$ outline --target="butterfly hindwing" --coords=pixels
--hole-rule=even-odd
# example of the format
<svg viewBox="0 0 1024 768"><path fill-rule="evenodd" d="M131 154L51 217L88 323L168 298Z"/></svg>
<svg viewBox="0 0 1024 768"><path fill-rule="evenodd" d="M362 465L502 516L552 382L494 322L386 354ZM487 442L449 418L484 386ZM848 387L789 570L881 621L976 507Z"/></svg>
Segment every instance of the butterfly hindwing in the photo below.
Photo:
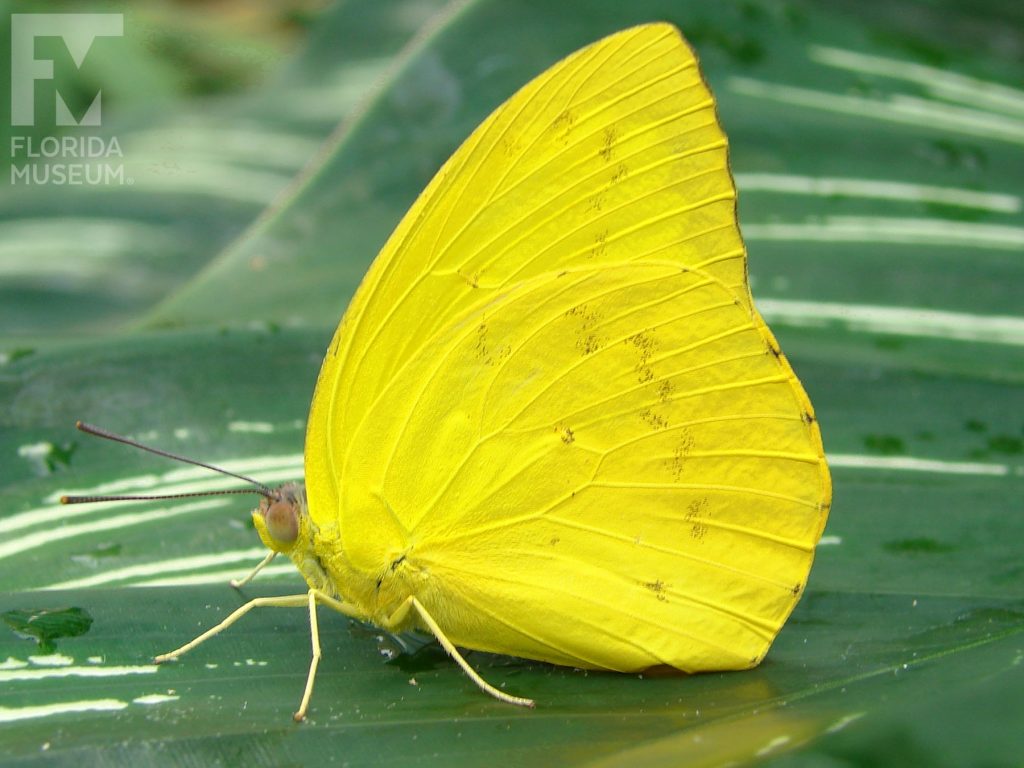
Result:
<svg viewBox="0 0 1024 768"><path fill-rule="evenodd" d="M351 486L342 527L358 528L366 488L373 488L410 534L412 560L436 582L430 608L455 641L481 648L481 638L497 638L488 649L536 657L536 641L550 642L569 663L631 670L662 663L686 669L746 667L763 652L794 604L823 522L820 501L823 463L813 427L802 418L802 394L785 362L772 353L758 325L727 289L707 274L666 263L635 262L612 267L555 273L528 281L483 311L467 317L422 350L380 396L354 439L359 458L345 470L367 484ZM356 559L368 562L387 556L362 537L346 545ZM567 617L583 616L604 630L563 634Z"/></svg>

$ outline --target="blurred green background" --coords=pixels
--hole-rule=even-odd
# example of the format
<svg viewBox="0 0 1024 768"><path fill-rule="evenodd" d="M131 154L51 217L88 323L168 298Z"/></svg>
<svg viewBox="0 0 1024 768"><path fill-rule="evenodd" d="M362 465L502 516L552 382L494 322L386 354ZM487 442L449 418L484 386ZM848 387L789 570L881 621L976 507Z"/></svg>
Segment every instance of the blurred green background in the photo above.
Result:
<svg viewBox="0 0 1024 768"><path fill-rule="evenodd" d="M96 39L79 68L60 37L39 38L34 57L54 61L54 80L36 83L35 125L12 125L11 98L0 98L0 494L0 763L9 764L141 765L482 765L1020 765L1024 747L1024 236L1024 6L995 0L786 0L490 1L98 2L0 2L0 79L10 87L13 13L123 13L124 35ZM489 680L539 700L535 712L517 711L482 697L433 643L387 637L335 615L321 616L324 657L308 723L292 724L308 661L308 626L301 611L259 611L182 661L158 671L149 662L253 596L297 592L302 583L286 563L238 594L225 583L262 557L243 499L60 507L59 494L225 487L223 481L75 433L79 417L275 483L301 477L302 436L313 383L328 339L375 252L440 164L494 107L560 57L623 26L659 19L675 22L698 51L730 140L754 295L816 406L834 474L834 507L805 596L763 665L750 672L679 677L589 674L478 653L470 658ZM68 159L26 156L49 135L101 142L106 156L85 159L82 174L112 167L106 184L57 184L55 167ZM99 91L101 125L57 127L56 92L79 119Z"/></svg>

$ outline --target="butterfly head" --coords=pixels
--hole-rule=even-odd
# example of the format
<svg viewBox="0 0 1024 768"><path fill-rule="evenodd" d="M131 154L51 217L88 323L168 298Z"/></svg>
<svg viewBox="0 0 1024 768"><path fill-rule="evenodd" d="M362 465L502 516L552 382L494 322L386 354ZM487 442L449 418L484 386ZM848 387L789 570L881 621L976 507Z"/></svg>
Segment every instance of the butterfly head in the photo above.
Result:
<svg viewBox="0 0 1024 768"><path fill-rule="evenodd" d="M254 524L261 539L268 548L284 554L290 554L297 546L301 547L311 539L311 522L307 513L307 503L304 485L289 482L262 498L258 506L252 513Z"/></svg>

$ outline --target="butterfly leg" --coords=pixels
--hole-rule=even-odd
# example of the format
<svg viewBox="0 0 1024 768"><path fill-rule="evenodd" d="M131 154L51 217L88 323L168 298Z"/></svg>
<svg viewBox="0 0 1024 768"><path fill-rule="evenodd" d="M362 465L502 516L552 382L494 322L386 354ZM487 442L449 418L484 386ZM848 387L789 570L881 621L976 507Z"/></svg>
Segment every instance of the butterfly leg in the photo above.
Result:
<svg viewBox="0 0 1024 768"><path fill-rule="evenodd" d="M307 600L307 594L285 596L256 598L246 603L232 613L218 624L198 636L188 643L170 652L156 656L153 661L157 664L176 659L232 625L253 609L259 607L300 607L305 605Z"/></svg>
<svg viewBox="0 0 1024 768"><path fill-rule="evenodd" d="M241 579L233 579L229 582L230 586L237 589L243 587L254 579L257 574L275 558L278 553L272 549L262 561L253 568L246 576Z"/></svg>
<svg viewBox="0 0 1024 768"><path fill-rule="evenodd" d="M353 607L318 590L311 589L308 593L288 596L255 598L240 607L219 623L183 646L170 652L156 656L153 661L157 664L176 659L199 645L230 627L254 608L263 607L308 607L311 633L312 656L306 684L300 706L293 716L297 722L304 719L311 697L318 664L322 655L320 643L316 608L318 604L323 604L353 618L362 618Z"/></svg>
<svg viewBox="0 0 1024 768"><path fill-rule="evenodd" d="M293 715L293 719L298 723L304 720L312 694L317 669L322 654L319 639L318 621L316 612L317 602L317 592L311 589L308 594L308 600L312 653L305 689L299 707Z"/></svg>
<svg viewBox="0 0 1024 768"><path fill-rule="evenodd" d="M316 611L318 603L324 605L352 618L363 619L352 606L342 601L336 599L319 590L310 589L307 595L311 636L312 654L306 684L299 708L293 715L293 719L297 722L304 720L312 694L318 665L322 655L319 637L318 621Z"/></svg>
<svg viewBox="0 0 1024 768"><path fill-rule="evenodd" d="M504 693L488 683L471 667L426 609L415 597L411 597L390 618L388 623L393 626L397 626L401 624L410 610L414 610L437 639L444 649L456 662L475 684L484 692L498 700L506 703L533 708L535 704L534 700Z"/></svg>

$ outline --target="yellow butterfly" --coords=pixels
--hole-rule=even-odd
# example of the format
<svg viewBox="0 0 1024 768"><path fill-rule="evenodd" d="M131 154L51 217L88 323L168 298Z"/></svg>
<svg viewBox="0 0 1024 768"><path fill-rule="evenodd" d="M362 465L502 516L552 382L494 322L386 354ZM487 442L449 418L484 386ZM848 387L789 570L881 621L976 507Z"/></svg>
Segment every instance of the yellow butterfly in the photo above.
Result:
<svg viewBox="0 0 1024 768"><path fill-rule="evenodd" d="M803 591L830 504L830 479L811 403L751 300L725 136L693 52L670 24L652 24L621 31L567 57L521 89L480 125L430 182L371 266L328 348L312 402L305 447L305 486L286 486L265 498L252 516L265 546L291 557L310 587L307 594L253 600L201 637L158 660L175 658L259 606L306 606L313 635L313 659L297 720L306 713L319 657L316 606L325 605L393 632L415 628L430 631L480 688L504 702L534 704L493 688L473 671L456 646L578 667L629 672L664 665L686 671L746 669L759 663Z"/></svg>

